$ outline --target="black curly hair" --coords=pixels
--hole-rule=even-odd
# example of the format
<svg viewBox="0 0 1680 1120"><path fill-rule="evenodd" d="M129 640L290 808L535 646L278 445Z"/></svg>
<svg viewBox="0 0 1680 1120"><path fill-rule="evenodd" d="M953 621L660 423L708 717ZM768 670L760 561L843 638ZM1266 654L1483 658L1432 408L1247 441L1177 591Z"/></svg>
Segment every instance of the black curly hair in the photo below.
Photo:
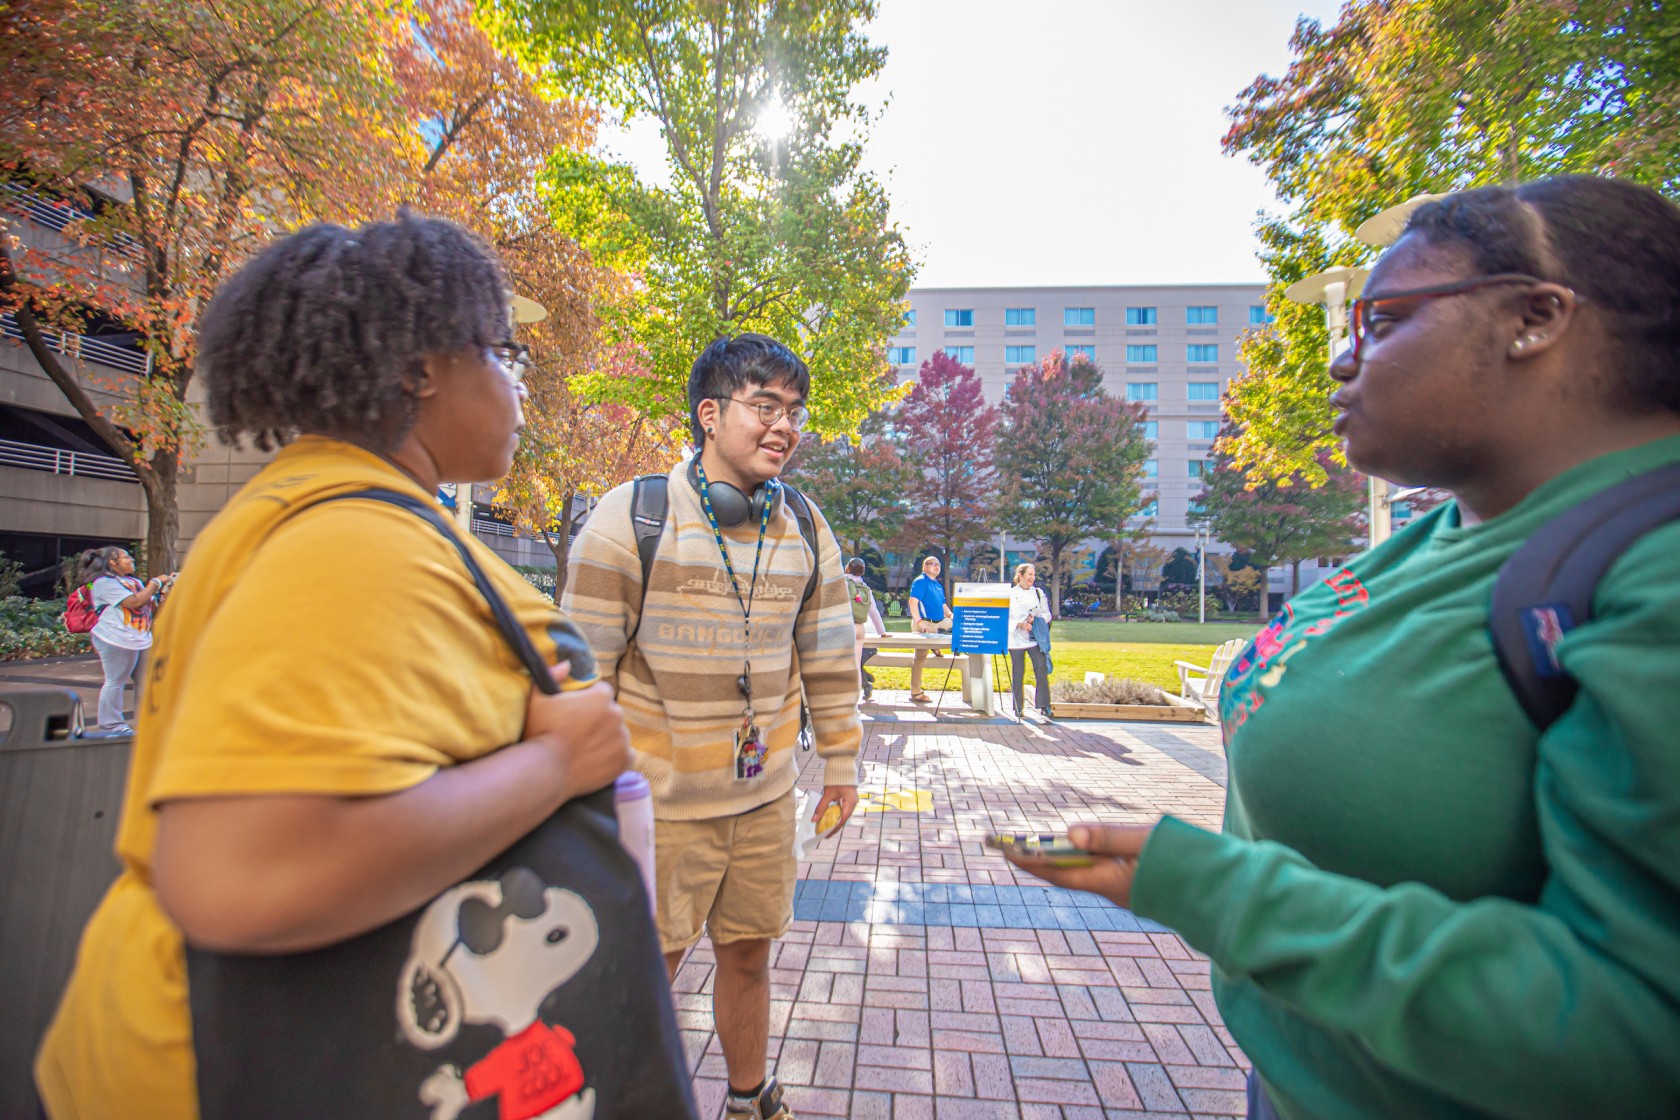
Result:
<svg viewBox="0 0 1680 1120"><path fill-rule="evenodd" d="M1433 246L1463 248L1481 274L1522 271L1572 288L1604 317L1617 352L1612 357L1611 405L1637 415L1655 408L1680 413L1680 208L1653 190L1626 181L1588 175L1564 175L1512 187L1488 187L1463 191L1420 207L1411 217L1404 233L1417 235Z"/></svg>
<svg viewBox="0 0 1680 1120"><path fill-rule="evenodd" d="M335 436L383 451L396 447L411 427L419 409L411 390L424 355L488 348L509 337L508 282L495 252L469 232L449 222L404 212L393 221L371 224L355 231L329 224L311 226L274 242L218 288L201 321L197 368L206 381L210 417L221 441L236 445L247 434L264 451L303 433Z"/></svg>

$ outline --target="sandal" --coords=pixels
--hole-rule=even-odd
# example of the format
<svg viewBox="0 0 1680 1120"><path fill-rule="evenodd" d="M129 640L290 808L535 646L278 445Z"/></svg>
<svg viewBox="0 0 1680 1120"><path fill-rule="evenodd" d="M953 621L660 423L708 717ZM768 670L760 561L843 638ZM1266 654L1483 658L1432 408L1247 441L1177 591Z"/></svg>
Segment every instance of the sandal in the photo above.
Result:
<svg viewBox="0 0 1680 1120"><path fill-rule="evenodd" d="M925 692L912 693L909 698L910 702L920 704L932 702L932 698Z"/></svg>

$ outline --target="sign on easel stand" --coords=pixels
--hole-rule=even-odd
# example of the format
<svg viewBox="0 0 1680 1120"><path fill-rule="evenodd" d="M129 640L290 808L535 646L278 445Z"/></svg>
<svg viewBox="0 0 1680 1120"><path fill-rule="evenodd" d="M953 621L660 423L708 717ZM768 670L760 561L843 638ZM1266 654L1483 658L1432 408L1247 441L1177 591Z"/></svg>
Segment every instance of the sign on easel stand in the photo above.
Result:
<svg viewBox="0 0 1680 1120"><path fill-rule="evenodd" d="M1011 585L1005 583L956 583L954 591L952 647L954 653L991 655L1007 652L1009 606Z"/></svg>

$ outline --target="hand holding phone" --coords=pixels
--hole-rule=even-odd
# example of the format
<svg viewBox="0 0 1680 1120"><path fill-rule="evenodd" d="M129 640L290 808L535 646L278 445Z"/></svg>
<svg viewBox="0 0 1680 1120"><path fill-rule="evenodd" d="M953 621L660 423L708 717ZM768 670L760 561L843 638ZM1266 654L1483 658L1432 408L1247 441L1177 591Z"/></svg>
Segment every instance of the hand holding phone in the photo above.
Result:
<svg viewBox="0 0 1680 1120"><path fill-rule="evenodd" d="M985 846L1002 851L1007 857L1013 855L1025 860L1043 860L1055 867L1090 867L1094 861L1091 853L1074 845L1066 834L991 834L984 839Z"/></svg>
<svg viewBox="0 0 1680 1120"><path fill-rule="evenodd" d="M1016 844L992 844L993 836L987 839L988 846L997 847L1007 860L1026 871L1055 885L1097 894L1123 907L1128 907L1139 856L1154 828L1152 824L1137 826L1125 825L1078 824L1071 827L1065 838L1050 834L1048 849L1041 836L1035 846Z"/></svg>

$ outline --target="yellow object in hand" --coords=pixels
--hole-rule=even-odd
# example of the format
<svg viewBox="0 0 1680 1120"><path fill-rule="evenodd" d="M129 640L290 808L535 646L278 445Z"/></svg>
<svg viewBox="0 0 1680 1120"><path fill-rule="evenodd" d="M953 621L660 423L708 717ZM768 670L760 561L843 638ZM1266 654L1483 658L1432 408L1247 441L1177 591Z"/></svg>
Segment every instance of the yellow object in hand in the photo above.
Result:
<svg viewBox="0 0 1680 1120"><path fill-rule="evenodd" d="M831 802L827 809L819 820L816 831L820 834L826 835L840 824L841 810L839 805Z"/></svg>

